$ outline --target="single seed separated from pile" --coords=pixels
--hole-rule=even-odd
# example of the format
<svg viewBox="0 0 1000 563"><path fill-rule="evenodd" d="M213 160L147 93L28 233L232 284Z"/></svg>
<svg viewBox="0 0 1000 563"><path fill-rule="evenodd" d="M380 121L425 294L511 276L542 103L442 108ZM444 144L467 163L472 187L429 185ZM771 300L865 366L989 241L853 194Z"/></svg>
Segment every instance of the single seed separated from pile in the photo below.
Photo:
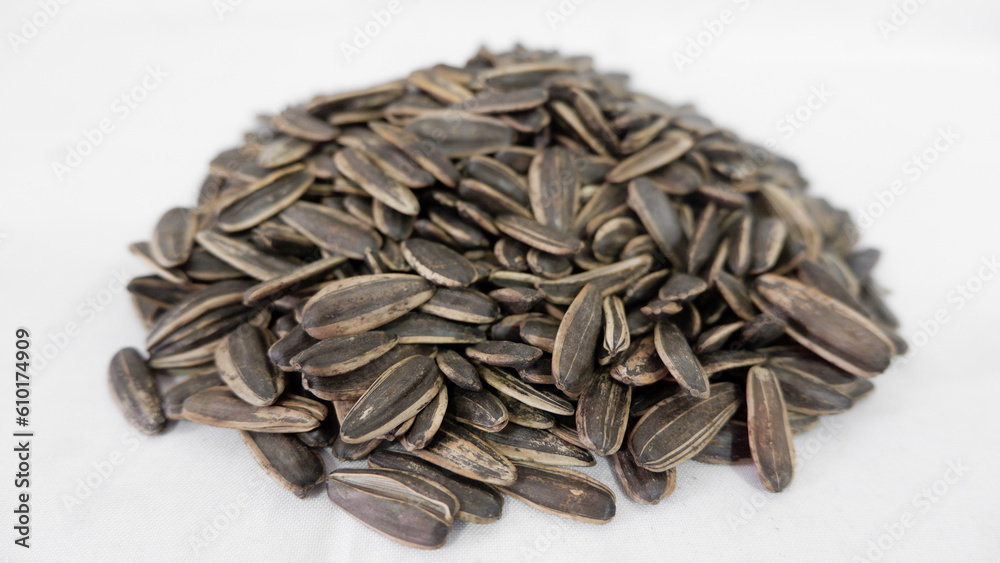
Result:
<svg viewBox="0 0 1000 563"><path fill-rule="evenodd" d="M690 105L675 106L629 90L627 76L595 72L591 59L517 48L504 54L481 50L463 66L437 65L372 88L317 97L264 120L240 145L213 158L195 207L170 209L154 226L150 240L129 246L155 273L132 280L128 287L148 334L145 356L129 347L114 355L108 373L114 399L132 425L150 435L179 419L233 430L271 479L301 498L324 481L330 501L366 526L403 545L431 549L443 546L456 519L484 525L501 517L505 494L546 512L583 522L605 523L615 515L615 495L607 486L571 468L610 463L623 492L636 503L657 504L673 492L688 460L717 464L754 463L764 488L778 493L792 484L795 462L793 437L872 393L872 382L906 346L871 274L879 252L856 248L849 214L808 193L796 166L698 115ZM369 469L326 468L318 451L324 447L338 460L368 460Z"/></svg>

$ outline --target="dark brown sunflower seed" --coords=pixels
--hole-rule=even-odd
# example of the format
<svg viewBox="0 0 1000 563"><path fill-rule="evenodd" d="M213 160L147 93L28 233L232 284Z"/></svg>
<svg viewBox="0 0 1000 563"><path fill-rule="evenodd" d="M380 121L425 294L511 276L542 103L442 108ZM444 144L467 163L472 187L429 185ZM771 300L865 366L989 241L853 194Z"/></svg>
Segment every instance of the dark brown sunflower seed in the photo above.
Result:
<svg viewBox="0 0 1000 563"><path fill-rule="evenodd" d="M205 314L216 309L241 302L243 293L251 286L252 282L237 280L216 283L189 295L174 305L165 313L159 317L151 329L147 339L147 348L151 348L179 329Z"/></svg>
<svg viewBox="0 0 1000 563"><path fill-rule="evenodd" d="M420 276L405 274L380 274L382 275L357 276L329 283L306 303L302 315L302 324L309 335L319 339L359 333L382 326L404 315L429 299L434 293L434 286Z"/></svg>
<svg viewBox="0 0 1000 563"><path fill-rule="evenodd" d="M499 288L489 293L490 298L502 307L507 313L516 314L526 313L532 309L542 301L543 297L542 293L536 289L524 287Z"/></svg>
<svg viewBox="0 0 1000 563"><path fill-rule="evenodd" d="M789 410L810 415L824 415L835 414L846 411L852 407L854 402L852 398L834 387L814 377L776 367L770 366L771 370L780 382L785 404Z"/></svg>
<svg viewBox="0 0 1000 563"><path fill-rule="evenodd" d="M571 403L551 392L536 388L514 376L504 369L483 364L479 364L478 369L479 373L485 383L501 393L508 395L532 407L558 415L571 415L575 410Z"/></svg>
<svg viewBox="0 0 1000 563"><path fill-rule="evenodd" d="M708 399L699 399L686 394L678 394L662 401L649 410L635 425L629 438L629 447L639 465L651 471L665 471L693 457L707 444L735 412L742 399L742 393L734 383L717 383L712 385Z"/></svg>
<svg viewBox="0 0 1000 563"><path fill-rule="evenodd" d="M583 248L584 244L581 240L572 235L567 234L518 215L507 214L497 217L495 223L498 229L505 234L533 248L552 254L561 256L575 254Z"/></svg>
<svg viewBox="0 0 1000 563"><path fill-rule="evenodd" d="M615 495L610 489L594 479L576 471L552 467L543 468L529 465L517 464L517 479L513 484L500 487L502 491L538 509L563 517L583 522L601 524L609 522L615 515Z"/></svg>
<svg viewBox="0 0 1000 563"><path fill-rule="evenodd" d="M178 266L186 262L191 254L199 217L194 210L186 208L173 208L166 212L160 219L154 229L149 245L149 251L154 260L164 268L170 268Z"/></svg>
<svg viewBox="0 0 1000 563"><path fill-rule="evenodd" d="M420 210L419 202L410 189L387 175L379 168L372 163L361 151L351 148L346 148L334 154L334 162L341 173L346 177L357 184L367 193L393 209L405 215L417 215Z"/></svg>
<svg viewBox="0 0 1000 563"><path fill-rule="evenodd" d="M241 240L210 231L201 231L195 237L198 243L217 258L251 277L264 281L290 273L298 267L299 262L292 259L280 257L262 252L252 245Z"/></svg>
<svg viewBox="0 0 1000 563"><path fill-rule="evenodd" d="M474 344L486 340L485 331L480 327L444 319L440 317L419 312L412 312L384 326L383 330L398 337L400 343L423 344Z"/></svg>
<svg viewBox="0 0 1000 563"><path fill-rule="evenodd" d="M504 393L499 393L497 396L507 409L509 422L522 426L533 428L544 429L550 428L555 425L555 420L552 414L528 405Z"/></svg>
<svg viewBox="0 0 1000 563"><path fill-rule="evenodd" d="M241 436L255 460L268 474L276 482L299 497L304 498L311 489L324 481L325 477L323 464L318 454L293 436L284 434L240 431Z"/></svg>
<svg viewBox="0 0 1000 563"><path fill-rule="evenodd" d="M517 470L511 462L488 443L460 425L446 418L433 439L425 448L413 451L413 454L433 464L470 479L496 485L505 485L514 483L517 477Z"/></svg>
<svg viewBox="0 0 1000 563"><path fill-rule="evenodd" d="M257 156L257 163L262 167L268 169L272 169L288 165L300 160L308 154L313 149L313 144L309 142L293 137L287 137L281 136L263 146Z"/></svg>
<svg viewBox="0 0 1000 563"><path fill-rule="evenodd" d="M568 394L577 395L585 390L593 376L595 354L603 325L602 298L599 288L589 283L580 292L571 304L560 324L555 341L552 364L557 387Z"/></svg>
<svg viewBox="0 0 1000 563"><path fill-rule="evenodd" d="M685 254L687 247L687 237L681 227L680 220L676 212L667 197L659 188L646 178L639 178L629 183L628 188L628 205L637 215L659 249L674 267L681 269L685 268Z"/></svg>
<svg viewBox="0 0 1000 563"><path fill-rule="evenodd" d="M716 277L716 286L725 301L737 316L746 321L750 321L757 315L757 311L750 297L750 294L745 285L738 279L725 272L719 272Z"/></svg>
<svg viewBox="0 0 1000 563"><path fill-rule="evenodd" d="M474 114L450 110L438 112L430 112L418 117L405 126L408 131L432 143L435 148L446 156L454 158L479 154L488 154L513 144L515 135L513 129L498 119Z"/></svg>
<svg viewBox="0 0 1000 563"><path fill-rule="evenodd" d="M703 354L698 358L706 374L710 376L715 373L732 369L756 365L765 362L768 358L768 354L764 352L755 350L720 350L720 351Z"/></svg>
<svg viewBox="0 0 1000 563"><path fill-rule="evenodd" d="M453 350L442 350L436 357L437 364L442 373L458 387L472 391L478 391L482 390L482 384L475 367L462 356Z"/></svg>
<svg viewBox="0 0 1000 563"><path fill-rule="evenodd" d="M412 356L401 361L385 371L351 409L341 424L341 438L348 443L358 443L367 441L386 433L402 423L412 418L423 408L434 399L443 383L443 378L436 366L434 360L425 356Z"/></svg>
<svg viewBox="0 0 1000 563"><path fill-rule="evenodd" d="M382 243L382 239L375 231L345 212L325 206L299 201L290 206L281 213L280 217L317 246L333 254L355 259L363 259L366 250L377 250Z"/></svg>
<svg viewBox="0 0 1000 563"><path fill-rule="evenodd" d="M467 286L476 280L477 273L473 265L459 253L441 244L421 239L414 238L403 241L401 248L405 259L415 271L435 284L448 287L458 287Z"/></svg>
<svg viewBox="0 0 1000 563"><path fill-rule="evenodd" d="M171 387L163 394L162 401L164 413L167 418L173 420L183 420L182 412L184 400L196 393L207 388L225 385L217 373L212 373L192 376Z"/></svg>
<svg viewBox="0 0 1000 563"><path fill-rule="evenodd" d="M268 344L268 336L261 330L244 323L224 337L215 352L215 362L221 378L237 397L252 405L259 406L267 406L273 404L284 390L284 379L277 368L270 360L267 354Z"/></svg>
<svg viewBox="0 0 1000 563"><path fill-rule="evenodd" d="M838 367L861 377L870 377L887 369L895 350L892 343L881 329L861 314L840 302L794 280L766 273L756 280L753 295L756 305L766 312L788 323L787 334L810 350Z"/></svg>
<svg viewBox="0 0 1000 563"><path fill-rule="evenodd" d="M427 445L439 429L449 405L449 394L446 385L442 385L436 397L422 409L412 420L412 424L406 433L399 441L407 450L421 449Z"/></svg>
<svg viewBox="0 0 1000 563"><path fill-rule="evenodd" d="M368 124L372 130L405 153L446 186L455 187L458 182L459 173L450 160L435 147L433 142L423 139L407 130L384 123L373 121Z"/></svg>
<svg viewBox="0 0 1000 563"><path fill-rule="evenodd" d="M476 435L486 441L511 461L544 465L567 466L593 466L595 461L592 455L584 449L565 441L548 431L511 424L507 424L504 428L496 432L484 432L475 428L470 429Z"/></svg>
<svg viewBox="0 0 1000 563"><path fill-rule="evenodd" d="M382 535L405 546L427 549L436 549L443 546L451 529L453 517L458 510L458 499L445 488L431 480L407 472L384 469L338 469L330 474L327 483L328 497L338 506L351 516Z"/></svg>
<svg viewBox="0 0 1000 563"><path fill-rule="evenodd" d="M508 413L503 403L494 395L487 391L470 391L459 388L454 388L450 402L450 412L456 420L487 432L497 432L503 429L508 423Z"/></svg>
<svg viewBox="0 0 1000 563"><path fill-rule="evenodd" d="M674 378L688 394L698 398L707 398L709 391L708 376L696 357L682 331L673 323L667 320L660 320L656 326L654 336L654 344L661 360Z"/></svg>
<svg viewBox="0 0 1000 563"><path fill-rule="evenodd" d="M628 329L624 302L617 296L610 296L603 299L602 307L604 318L604 324L603 345L609 359L614 357L628 349L631 344L630 333Z"/></svg>
<svg viewBox="0 0 1000 563"><path fill-rule="evenodd" d="M603 456L613 455L621 446L624 439L629 417L629 409L631 402L632 387L627 386L613 379L606 373L600 373L588 389L581 394L576 409L576 424L580 441L597 454Z"/></svg>
<svg viewBox="0 0 1000 563"><path fill-rule="evenodd" d="M161 400L154 376L135 348L127 348L121 350L113 357L109 367L108 378L113 397L119 408L131 425L145 434L156 434L164 428L166 421Z"/></svg>
<svg viewBox="0 0 1000 563"><path fill-rule="evenodd" d="M433 356L435 351L434 346L410 344L398 344L385 354L354 370L336 377L312 376L303 376L303 384L306 389L319 398L331 401L357 401L385 371L397 363L408 357L417 355L428 356Z"/></svg>
<svg viewBox="0 0 1000 563"><path fill-rule="evenodd" d="M337 128L333 127L324 121L312 116L300 107L286 108L271 121L275 128L288 135L312 142L323 142L333 140L338 132Z"/></svg>
<svg viewBox="0 0 1000 563"><path fill-rule="evenodd" d="M676 485L676 469L671 469L664 472L654 472L644 469L636 464L632 455L628 448L621 448L612 457L612 469L620 485L631 500L644 504L656 504L674 492Z"/></svg>
<svg viewBox="0 0 1000 563"><path fill-rule="evenodd" d="M559 231L569 232L580 205L580 185L578 176L572 162L572 157L568 150L558 147L542 149L535 157L528 172L528 184L530 200L535 219L538 223Z"/></svg>
<svg viewBox="0 0 1000 563"><path fill-rule="evenodd" d="M776 357L769 360L771 365L812 377L832 386L853 399L858 400L866 396L874 390L874 384L869 380L852 375L826 362L807 358L793 357Z"/></svg>
<svg viewBox="0 0 1000 563"><path fill-rule="evenodd" d="M183 404L183 419L211 426L262 432L279 433L294 433L308 431L317 427L327 414L326 407L319 403L304 398L287 395L281 398L273 405L261 407L251 405L238 398L226 387L213 387L201 391L187 398Z"/></svg>
<svg viewBox="0 0 1000 563"><path fill-rule="evenodd" d="M385 354L397 344L397 338L382 331L370 331L368 332L331 338L320 341L301 352L292 358L290 363L294 370L309 376L331 376L340 375L354 370Z"/></svg>
<svg viewBox="0 0 1000 563"><path fill-rule="evenodd" d="M649 145L628 157L607 173L606 180L613 183L623 183L651 171L666 165L682 156L694 146L693 138L688 134L678 130L667 131L661 141Z"/></svg>
<svg viewBox="0 0 1000 563"><path fill-rule="evenodd" d="M660 358L657 352L653 336L648 336L633 342L629 349L612 363L609 373L615 379L627 385L634 386L646 386L661 380L669 375L669 371Z"/></svg>
<svg viewBox="0 0 1000 563"><path fill-rule="evenodd" d="M738 416L726 423L713 439L692 459L704 463L730 465L751 459L751 454L747 424L745 420L737 420Z"/></svg>
<svg viewBox="0 0 1000 563"><path fill-rule="evenodd" d="M465 354L471 359L495 366L516 368L514 369L529 367L542 356L542 350L529 345L506 341L486 341L467 348Z"/></svg>
<svg viewBox="0 0 1000 563"><path fill-rule="evenodd" d="M698 296L708 289L708 284L702 279L698 277L678 272L672 275L660 289L658 293L659 300L676 301L688 301Z"/></svg>
<svg viewBox="0 0 1000 563"><path fill-rule="evenodd" d="M478 524L488 524L500 518L504 502L502 495L491 486L450 473L413 455L391 450L379 450L372 453L368 460L369 466L378 468L399 470L418 475L439 484L455 495L459 503L458 512L453 516L457 519Z"/></svg>
<svg viewBox="0 0 1000 563"><path fill-rule="evenodd" d="M217 219L218 227L226 232L235 232L249 229L277 214L300 198L313 183L314 177L303 169L303 165L296 165L279 171L249 185L241 192L240 197L221 210Z"/></svg>
<svg viewBox="0 0 1000 563"><path fill-rule="evenodd" d="M297 371L292 364L292 358L318 342L318 340L313 338L306 333L302 326L297 324L291 331L271 345L268 351L268 356L273 363L283 371Z"/></svg>
<svg viewBox="0 0 1000 563"><path fill-rule="evenodd" d="M308 287L328 276L334 270L346 262L348 258L341 256L334 256L313 261L284 275L262 282L248 289L244 294L244 303L250 304L255 301L266 299L274 300L296 290Z"/></svg>
<svg viewBox="0 0 1000 563"><path fill-rule="evenodd" d="M761 481L767 489L773 492L781 492L791 483L794 472L795 456L791 430L779 380L771 369L764 366L754 366L748 372L746 396L748 419L749 442L752 455Z"/></svg>

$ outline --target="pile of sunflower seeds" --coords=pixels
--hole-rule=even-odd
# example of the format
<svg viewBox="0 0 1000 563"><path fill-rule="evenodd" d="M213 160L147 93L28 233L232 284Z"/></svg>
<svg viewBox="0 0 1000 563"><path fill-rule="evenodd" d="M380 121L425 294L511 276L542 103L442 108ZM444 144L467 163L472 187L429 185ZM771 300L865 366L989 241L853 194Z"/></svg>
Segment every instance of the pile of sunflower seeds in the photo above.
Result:
<svg viewBox="0 0 1000 563"><path fill-rule="evenodd" d="M574 469L607 458L624 492L635 502L655 504L673 492L680 464L754 462L764 487L777 493L791 484L795 459L792 436L814 427L822 416L843 412L874 389L869 380L906 348L871 276L879 252L854 248L856 230L846 213L808 194L795 165L716 126L688 106L674 106L629 90L626 75L595 73L591 59L517 48L501 55L482 50L462 67L438 65L370 89L320 96L266 119L241 145L213 159L196 208L172 208L158 221L151 238L130 248L155 271L128 286L148 333L145 356L131 347L114 356L109 373L113 395L131 424L152 435L176 419L238 430L253 457L277 483L301 497L323 482L333 503L372 529L404 545L434 549L444 544L454 519L486 524L501 517L504 493L539 509L584 522L605 523L615 515L615 495L607 486ZM368 468L324 469L322 448L344 461L368 460Z"/></svg>

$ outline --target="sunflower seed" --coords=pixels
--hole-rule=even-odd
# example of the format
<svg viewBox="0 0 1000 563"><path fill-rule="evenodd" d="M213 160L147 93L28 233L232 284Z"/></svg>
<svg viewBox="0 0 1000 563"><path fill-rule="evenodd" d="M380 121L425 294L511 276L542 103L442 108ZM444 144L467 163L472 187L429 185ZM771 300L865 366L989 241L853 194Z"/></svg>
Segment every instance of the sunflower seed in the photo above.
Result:
<svg viewBox="0 0 1000 563"><path fill-rule="evenodd" d="M633 341L629 349L612 363L609 373L615 379L627 385L634 386L646 386L661 380L669 375L669 371L660 358L656 349L654 337L648 336L637 341Z"/></svg>
<svg viewBox="0 0 1000 563"><path fill-rule="evenodd" d="M135 348L127 348L119 351L112 359L108 373L109 383L115 402L132 426L145 434L156 434L164 428L166 421L161 400L156 385L155 378Z"/></svg>
<svg viewBox="0 0 1000 563"><path fill-rule="evenodd" d="M742 398L737 386L732 383L717 383L712 385L708 399L699 399L686 394L677 394L662 401L649 410L635 425L629 438L629 447L639 465L651 471L666 471L693 457L711 440L736 410Z"/></svg>
<svg viewBox="0 0 1000 563"><path fill-rule="evenodd" d="M238 398L226 387L213 387L201 391L189 397L184 401L182 414L184 419L206 425L252 431L278 433L291 433L308 431L317 427L322 419L326 417L326 408L319 403L299 397L285 396L272 405L260 407L251 405Z"/></svg>
<svg viewBox="0 0 1000 563"><path fill-rule="evenodd" d="M401 452L389 450L378 450L368 457L369 465L377 468L398 470L418 475L442 486L454 495L459 501L458 512L453 516L457 519L478 524L487 524L500 518L503 506L503 497L492 486L456 475L435 466L415 456Z"/></svg>
<svg viewBox="0 0 1000 563"><path fill-rule="evenodd" d="M691 349L682 331L672 322L665 320L660 320L655 327L654 342L658 355L673 377L687 393L697 398L707 398L709 391L708 376Z"/></svg>
<svg viewBox="0 0 1000 563"><path fill-rule="evenodd" d="M563 440L550 432L544 430L520 426L515 424L508 424L497 432L487 432L474 428L470 429L473 433L484 440L511 461L544 465L569 466L593 466L595 461L592 455L584 449Z"/></svg>
<svg viewBox="0 0 1000 563"><path fill-rule="evenodd" d="M407 450L421 449L427 445L439 429L449 405L449 394L446 386L442 385L436 397L422 409L412 420L412 424L406 433L399 441Z"/></svg>
<svg viewBox="0 0 1000 563"><path fill-rule="evenodd" d="M621 446L625 436L631 399L632 388L622 384L604 373L600 373L588 389L581 394L576 409L576 424L580 439L589 449L602 456L613 455Z"/></svg>
<svg viewBox="0 0 1000 563"><path fill-rule="evenodd" d="M334 503L350 515L378 533L403 545L425 549L437 549L444 545L451 527L453 516L458 510L458 499L445 488L431 480L407 472L385 469L339 469L329 474L327 482L328 496Z"/></svg>
<svg viewBox="0 0 1000 563"><path fill-rule="evenodd" d="M225 337L215 351L215 362L221 378L235 395L250 404L257 406L267 406L273 404L284 389L284 380L279 371L266 354L268 346L267 337L262 331L248 324L242 324Z"/></svg>
<svg viewBox="0 0 1000 563"><path fill-rule="evenodd" d="M385 354L397 344L397 340L394 336L378 331L369 332L331 338L320 341L299 353L291 359L290 363L294 370L309 376L332 376L344 374L362 366Z"/></svg>
<svg viewBox="0 0 1000 563"><path fill-rule="evenodd" d="M637 464L628 448L621 448L611 458L613 471L624 492L634 501L644 504L656 504L674 492L676 485L676 469L672 469L662 472L654 472L644 469Z"/></svg>
<svg viewBox="0 0 1000 563"><path fill-rule="evenodd" d="M264 281L289 273L296 269L298 265L293 259L282 258L262 252L250 244L234 238L208 231L201 231L194 237L200 245L217 258L249 276Z"/></svg>
<svg viewBox="0 0 1000 563"><path fill-rule="evenodd" d="M311 489L325 480L323 463L316 452L291 435L241 431L241 436L255 460L268 474L276 482L299 497L303 499Z"/></svg>
<svg viewBox="0 0 1000 563"><path fill-rule="evenodd" d="M434 292L433 286L421 276L405 274L382 274L347 278L330 283L306 302L302 315L302 325L310 336L320 339L359 333L381 326L404 315L430 298Z"/></svg>
<svg viewBox="0 0 1000 563"><path fill-rule="evenodd" d="M448 287L460 287L469 285L477 278L477 273L473 265L461 255L448 247L438 243L414 238L402 243L401 248L405 259L415 271L433 283Z"/></svg>
<svg viewBox="0 0 1000 563"><path fill-rule="evenodd" d="M555 467L539 467L517 463L517 479L513 484L499 487L502 491L538 509L566 518L588 523L602 524L610 521L615 515L615 495L611 490L597 481L579 472Z"/></svg>
<svg viewBox="0 0 1000 563"><path fill-rule="evenodd" d="M244 189L241 197L220 211L217 221L219 228L226 232L242 231L253 227L273 216L299 199L314 181L314 177L303 169L302 164L278 171L249 185Z"/></svg>
<svg viewBox="0 0 1000 563"><path fill-rule="evenodd" d="M478 391L482 390L482 384L475 368L471 363L458 353L452 350L443 350L437 355L436 360L438 366L442 373L453 383L460 388L472 391Z"/></svg>
<svg viewBox="0 0 1000 563"><path fill-rule="evenodd" d="M887 369L895 348L884 332L864 316L840 302L796 281L766 273L755 281L753 294L754 302L766 312L788 323L787 333L802 345L838 367L861 377L870 377Z"/></svg>
<svg viewBox="0 0 1000 563"><path fill-rule="evenodd" d="M576 395L584 391L593 377L594 357L603 323L602 301L600 291L596 286L588 284L580 292L571 304L560 324L555 341L552 365L557 387L568 394Z"/></svg>
<svg viewBox="0 0 1000 563"><path fill-rule="evenodd" d="M517 368L522 368L530 366L542 356L542 350L529 345L506 341L487 341L465 348L466 356L474 360L495 366Z"/></svg>
<svg viewBox="0 0 1000 563"><path fill-rule="evenodd" d="M149 251L154 260L164 268L170 268L178 266L186 262L191 254L199 217L195 211L187 208L173 208L165 213L161 218L154 229L149 246Z"/></svg>
<svg viewBox="0 0 1000 563"><path fill-rule="evenodd" d="M445 418L430 444L419 450L414 450L413 454L433 464L465 477L493 485L504 485L511 484L516 480L517 470L513 464L493 447L460 425Z"/></svg>
<svg viewBox="0 0 1000 563"><path fill-rule="evenodd" d="M761 481L767 489L773 492L780 492L790 484L793 478L795 457L792 434L779 381L771 369L763 366L756 366L750 369L747 379L746 397L748 409L748 428L751 453Z"/></svg>
<svg viewBox="0 0 1000 563"><path fill-rule="evenodd" d="M584 243L574 236L570 235L517 215L508 214L497 217L495 223L498 229L505 234L533 248L552 254L561 256L574 254L582 250Z"/></svg>
<svg viewBox="0 0 1000 563"><path fill-rule="evenodd" d="M491 153L514 143L514 131L500 120L490 117L449 110L440 112L430 112L415 119L405 126L408 131L433 143L435 148L444 155L452 158Z"/></svg>
<svg viewBox="0 0 1000 563"><path fill-rule="evenodd" d="M575 411L572 404L554 393L536 388L515 377L502 368L479 364L478 369L479 373L485 383L500 392L510 396L532 407L558 415L571 415Z"/></svg>
<svg viewBox="0 0 1000 563"><path fill-rule="evenodd" d="M425 356L413 356L403 360L386 370L357 402L342 422L341 429L341 438L348 443L358 443L370 440L385 433L413 417L424 407L434 399L443 384L443 379L433 360Z"/></svg>
<svg viewBox="0 0 1000 563"><path fill-rule="evenodd" d="M628 205L636 214L664 256L677 268L685 268L685 252L687 245L687 237L681 228L678 216L665 194L655 185L646 178L641 177L629 183L628 188Z"/></svg>
<svg viewBox="0 0 1000 563"><path fill-rule="evenodd" d="M494 395L486 391L470 391L457 388L453 390L451 401L451 413L457 421L488 432L496 432L501 430L508 424L508 413L503 403Z"/></svg>

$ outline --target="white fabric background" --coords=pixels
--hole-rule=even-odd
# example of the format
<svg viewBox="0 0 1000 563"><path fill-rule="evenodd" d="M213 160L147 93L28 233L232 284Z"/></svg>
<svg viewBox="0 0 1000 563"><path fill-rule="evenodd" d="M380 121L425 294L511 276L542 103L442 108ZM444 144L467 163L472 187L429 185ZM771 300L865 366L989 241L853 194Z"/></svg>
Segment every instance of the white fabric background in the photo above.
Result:
<svg viewBox="0 0 1000 563"><path fill-rule="evenodd" d="M32 534L30 551L13 545L13 382L6 374L0 387L0 513L0 561L577 561L588 560L767 561L996 561L1000 550L997 350L1000 279L977 278L981 261L997 256L1000 230L997 225L998 95L1000 91L1000 5L986 1L928 1L886 40L877 25L910 0L647 2L583 2L553 28L545 13L575 6L573 1L408 2L349 65L340 47L389 2L320 2L245 0L220 18L212 1L69 2L16 53L8 41L40 7L34 0L2 3L0 66L0 281L2 288L0 358L12 358L16 326L30 327L36 353L49 343L64 347L33 380ZM599 68L630 72L636 88L671 101L694 101L705 114L752 140L774 138L822 194L857 216L897 179L905 189L865 232L864 243L885 251L877 273L904 323L903 334L922 345L876 381L877 391L827 428L795 438L800 458L793 487L779 496L764 492L750 466L682 465L676 494L654 507L636 506L622 495L603 460L590 473L619 491L618 516L606 527L574 523L508 500L503 519L487 527L458 523L445 549L429 553L402 548L360 526L331 505L322 492L300 501L267 480L233 432L181 423L160 436L136 441L109 398L105 378L106 361L122 345L140 346L145 336L125 293L110 293L116 271L128 278L148 271L125 251L128 243L146 238L157 218L169 206L191 204L212 155L237 143L253 116L311 96L386 81L440 60L460 65L482 42L499 51L517 42L595 55ZM73 172L58 182L50 166L103 119L116 128ZM726 8L735 19L681 72L671 57ZM906 161L932 145L939 128L951 128L958 138L917 180L907 174ZM167 76L125 119L111 104L141 81L149 65ZM778 121L806 101L813 87L833 92L828 101L786 139ZM976 296L960 303L954 288L970 281ZM948 320L935 332L926 323L941 310ZM911 524L897 540L888 535L903 520ZM67 322L80 326L74 337L64 338ZM964 466L961 476L948 472L950 462ZM887 549L868 552L879 539Z"/></svg>

